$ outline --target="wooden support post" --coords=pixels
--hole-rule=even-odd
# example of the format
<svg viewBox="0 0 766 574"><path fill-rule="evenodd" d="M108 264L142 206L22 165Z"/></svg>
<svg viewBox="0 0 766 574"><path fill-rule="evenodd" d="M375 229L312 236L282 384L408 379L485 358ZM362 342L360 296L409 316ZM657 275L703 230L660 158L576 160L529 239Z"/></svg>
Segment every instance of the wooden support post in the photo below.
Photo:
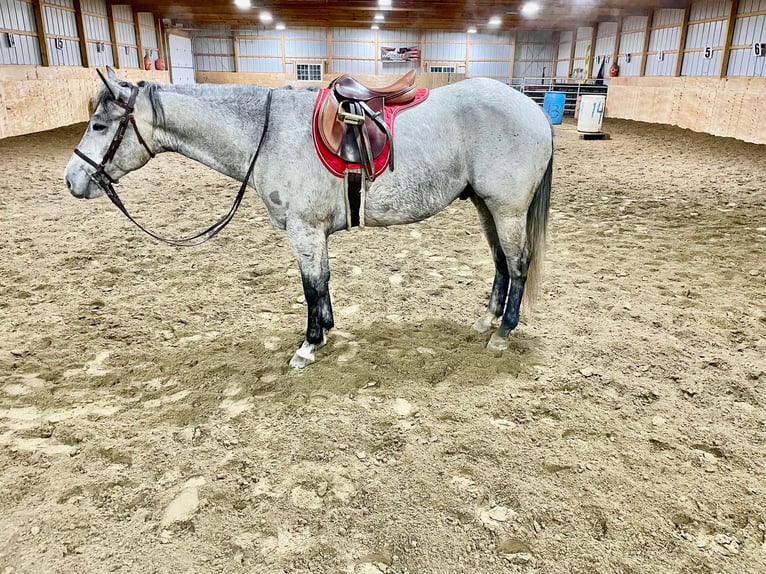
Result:
<svg viewBox="0 0 766 574"><path fill-rule="evenodd" d="M239 47L240 37L237 35L233 35L233 48L234 68L234 72L236 73L240 72L240 45ZM284 49L283 52L283 72L286 72L284 61Z"/></svg>
<svg viewBox="0 0 766 574"><path fill-rule="evenodd" d="M511 50L509 62L510 68L510 76L511 80L514 76L515 70L515 60L517 49L517 41L518 35L515 29L512 33L511 42L512 42L511 46Z"/></svg>
<svg viewBox="0 0 766 574"><path fill-rule="evenodd" d="M87 47L86 30L80 0L74 0L74 7L75 11L77 32L79 40L79 45L81 57L81 62L83 67L90 67L89 57Z"/></svg>
<svg viewBox="0 0 766 574"><path fill-rule="evenodd" d="M691 6L687 6L684 12L681 29L675 69L674 74L675 77L680 77L685 53L685 48L688 30Z"/></svg>
<svg viewBox="0 0 766 574"><path fill-rule="evenodd" d="M132 7L133 20L134 24L136 39L136 44L138 55L138 61L139 69L144 70L144 62L143 60L145 55L141 35L141 28L138 13L134 7Z"/></svg>
<svg viewBox="0 0 766 574"><path fill-rule="evenodd" d="M374 71L375 75L379 75L379 62L380 58L378 57L380 48L379 47L378 30L373 30L374 34Z"/></svg>
<svg viewBox="0 0 766 574"><path fill-rule="evenodd" d="M107 0L106 6L107 10L107 15L110 34L112 41L111 45L113 57L113 67L119 70L120 66L118 40L117 38L116 29L113 12L113 3L111 0Z"/></svg>
<svg viewBox="0 0 766 574"><path fill-rule="evenodd" d="M731 0L731 6L727 21L727 29L726 36L719 73L719 78L723 78L727 76L729 63L731 54L731 50L736 18L738 12L739 0Z"/></svg>
<svg viewBox="0 0 766 574"><path fill-rule="evenodd" d="M280 30L281 51L281 55L282 73L286 75L286 55L285 34L285 30Z"/></svg>
<svg viewBox="0 0 766 574"><path fill-rule="evenodd" d="M50 66L50 61L47 42L47 37L42 10L41 1L39 0L33 0L33 5L36 24L38 41L41 57L41 62L42 66Z"/></svg>
<svg viewBox="0 0 766 574"><path fill-rule="evenodd" d="M577 38L578 32L578 28L575 28L573 32L569 59L568 70L568 78L566 79L572 78L574 71L574 64L576 53Z"/></svg>
<svg viewBox="0 0 766 574"><path fill-rule="evenodd" d="M326 45L328 57L327 72L329 74L334 74L333 65L333 29L328 27L326 30ZM297 75L297 67L295 71Z"/></svg>
<svg viewBox="0 0 766 574"><path fill-rule="evenodd" d="M470 54L470 37L471 35L466 32L465 34L466 42L466 48L464 64L464 74L467 76L469 68ZM458 70L455 71L458 72Z"/></svg>
<svg viewBox="0 0 766 574"><path fill-rule="evenodd" d="M618 64L617 63L620 51L621 39L622 32L623 18L619 17L617 20L617 27L614 46L612 52L610 65Z"/></svg>
<svg viewBox="0 0 766 574"><path fill-rule="evenodd" d="M586 61L584 65L587 69L587 77L590 81L595 78L593 71L593 65L595 61L596 55L595 56L597 38L598 22L591 24L592 29L590 43L590 52L591 60L590 62Z"/></svg>
<svg viewBox="0 0 766 574"><path fill-rule="evenodd" d="M558 62L560 43L560 32L555 32L553 37L554 41L553 67L551 75L551 79L556 78L557 74L558 66Z"/></svg>
<svg viewBox="0 0 766 574"><path fill-rule="evenodd" d="M642 57L640 69L640 77L644 77L645 75L648 59L648 50L650 42L654 15L654 11L651 11L647 17L647 24L645 29L643 46L641 58Z"/></svg>

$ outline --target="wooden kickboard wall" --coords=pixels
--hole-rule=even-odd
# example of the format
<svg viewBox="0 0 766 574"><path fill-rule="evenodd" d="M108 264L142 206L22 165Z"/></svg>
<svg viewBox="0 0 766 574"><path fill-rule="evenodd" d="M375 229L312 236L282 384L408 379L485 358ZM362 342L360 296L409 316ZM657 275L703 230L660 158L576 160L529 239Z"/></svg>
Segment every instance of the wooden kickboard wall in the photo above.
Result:
<svg viewBox="0 0 766 574"><path fill-rule="evenodd" d="M89 106L90 101L97 92L100 84L95 68L60 66L49 67L18 65L0 66L0 139L13 136L43 131L87 121L90 117ZM170 82L169 72L147 71L126 68L117 71L121 78L134 82L145 80Z"/></svg>
<svg viewBox="0 0 766 574"><path fill-rule="evenodd" d="M749 78L661 77L618 77L610 81L606 113L607 117L667 124L724 137L730 137L753 143L766 144L766 78L754 77Z"/></svg>

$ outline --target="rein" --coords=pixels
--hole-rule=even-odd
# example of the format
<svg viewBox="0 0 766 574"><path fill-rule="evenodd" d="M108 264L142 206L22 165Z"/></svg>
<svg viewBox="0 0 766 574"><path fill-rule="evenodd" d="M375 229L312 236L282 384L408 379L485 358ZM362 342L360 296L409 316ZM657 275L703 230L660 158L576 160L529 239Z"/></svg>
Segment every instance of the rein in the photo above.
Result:
<svg viewBox="0 0 766 574"><path fill-rule="evenodd" d="M272 90L268 91L264 127L259 142L244 179L232 206L226 215L206 229L190 237L178 239L169 239L147 229L130 215L114 188L117 181L106 172L106 166L114 157L125 136L128 126L132 125L138 140L153 159L156 154L151 150L139 132L134 117L135 103L139 90L137 86L131 86L131 94L126 104L117 100L113 102L125 110L125 114L121 118L119 127L100 165L78 149L73 150L75 154L97 170L90 176L92 181L98 185L117 208L133 223L140 229L152 237L167 244L179 247L192 247L200 245L211 239L221 231L233 218L242 201L249 180L252 174L268 130L272 97Z"/></svg>

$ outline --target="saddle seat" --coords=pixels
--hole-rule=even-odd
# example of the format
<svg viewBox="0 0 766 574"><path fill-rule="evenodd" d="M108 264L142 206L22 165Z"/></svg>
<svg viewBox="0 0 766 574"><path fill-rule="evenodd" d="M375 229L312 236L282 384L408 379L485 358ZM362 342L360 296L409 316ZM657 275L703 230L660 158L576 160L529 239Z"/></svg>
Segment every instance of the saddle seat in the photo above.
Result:
<svg viewBox="0 0 766 574"><path fill-rule="evenodd" d="M415 95L414 84L416 76L415 70L411 70L395 82L385 87L368 87L349 75L342 75L335 79L330 85L336 95L344 99L364 101L384 96L387 105L399 105L408 103L413 100Z"/></svg>
<svg viewBox="0 0 766 574"><path fill-rule="evenodd" d="M416 71L412 70L395 82L385 87L377 88L367 87L349 75L343 75L332 81L328 87L329 92L320 110L317 128L322 141L331 153L351 164L360 164L368 180L373 181L377 175L374 166L374 160L381 155L388 144L390 155L389 169L394 170L393 152L393 140L384 118L384 110L386 106L399 106L409 104L415 99L416 93L415 85Z"/></svg>

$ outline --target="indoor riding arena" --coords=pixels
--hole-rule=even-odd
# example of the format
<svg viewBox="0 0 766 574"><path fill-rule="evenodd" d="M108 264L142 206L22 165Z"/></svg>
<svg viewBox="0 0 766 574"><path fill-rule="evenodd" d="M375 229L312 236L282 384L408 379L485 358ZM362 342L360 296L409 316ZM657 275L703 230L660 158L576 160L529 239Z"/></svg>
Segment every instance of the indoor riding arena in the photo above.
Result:
<svg viewBox="0 0 766 574"><path fill-rule="evenodd" d="M765 574L766 558L766 0L555 2L376 0L329 1L167 0L0 0L0 574L54 573L459 574ZM223 229L211 240L190 249L166 244L137 228L108 197L150 232L175 239ZM321 150L344 166L331 173ZM542 272L535 301L533 271Z"/></svg>

